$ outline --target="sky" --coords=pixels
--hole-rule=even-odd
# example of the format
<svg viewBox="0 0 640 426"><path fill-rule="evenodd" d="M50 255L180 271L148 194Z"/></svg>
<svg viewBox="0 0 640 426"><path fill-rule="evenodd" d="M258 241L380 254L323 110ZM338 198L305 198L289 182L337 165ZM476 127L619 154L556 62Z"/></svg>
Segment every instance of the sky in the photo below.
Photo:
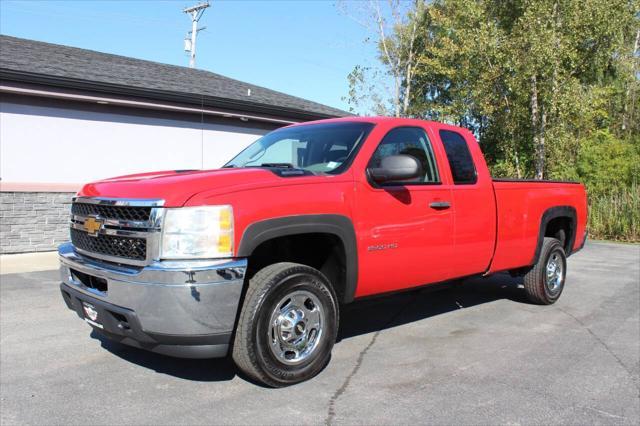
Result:
<svg viewBox="0 0 640 426"><path fill-rule="evenodd" d="M200 26L208 27L199 33L197 43L196 67L237 79L346 110L349 104L343 99L348 93L347 76L356 65L371 62L375 57L375 47L365 42L367 31L339 10L334 1L313 0L283 1L233 1L213 0L200 21ZM184 39L191 26L191 21L182 9L200 2L199 0L157 1L97 1L52 1L38 0L26 1L0 0L0 34L66 45L171 64L188 66L189 57L184 50Z"/></svg>

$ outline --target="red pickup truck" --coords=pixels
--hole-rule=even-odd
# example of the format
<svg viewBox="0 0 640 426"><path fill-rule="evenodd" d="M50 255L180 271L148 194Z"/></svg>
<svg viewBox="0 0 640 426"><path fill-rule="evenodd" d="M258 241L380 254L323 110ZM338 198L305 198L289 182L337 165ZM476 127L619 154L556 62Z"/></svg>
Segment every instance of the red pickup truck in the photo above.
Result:
<svg viewBox="0 0 640 426"><path fill-rule="evenodd" d="M507 271L524 276L524 291L533 303L552 304L559 298L565 283L568 256L583 247L586 237L586 194L582 184L564 182L492 180L478 144L469 131L449 125L410 119L352 117L293 125L266 134L219 170L177 170L117 177L84 185L72 204L71 242L59 247L64 302L98 332L126 344L173 356L202 358L232 355L238 367L253 379L271 386L286 386L314 377L328 361L337 335L340 306L361 298L471 276Z"/></svg>

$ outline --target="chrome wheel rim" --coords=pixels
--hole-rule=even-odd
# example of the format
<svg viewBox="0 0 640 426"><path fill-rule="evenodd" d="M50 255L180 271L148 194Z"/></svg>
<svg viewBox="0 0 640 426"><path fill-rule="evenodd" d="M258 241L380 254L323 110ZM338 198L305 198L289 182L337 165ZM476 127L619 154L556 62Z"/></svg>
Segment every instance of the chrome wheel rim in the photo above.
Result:
<svg viewBox="0 0 640 426"><path fill-rule="evenodd" d="M563 281L563 276L564 272L563 261L562 256L557 252L553 252L549 257L546 267L546 284L548 289L551 293L555 293L561 288Z"/></svg>
<svg viewBox="0 0 640 426"><path fill-rule="evenodd" d="M300 290L291 293L281 299L275 306L270 318L268 334L269 346L272 353L280 362L290 365L302 363L312 355L321 341L325 319L325 311L318 298L310 292L305 290Z"/></svg>

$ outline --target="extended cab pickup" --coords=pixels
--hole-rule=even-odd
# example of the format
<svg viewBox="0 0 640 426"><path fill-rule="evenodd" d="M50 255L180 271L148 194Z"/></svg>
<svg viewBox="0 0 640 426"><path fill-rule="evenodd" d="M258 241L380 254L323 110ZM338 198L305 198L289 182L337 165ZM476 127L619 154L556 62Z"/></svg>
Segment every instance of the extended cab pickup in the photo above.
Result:
<svg viewBox="0 0 640 426"><path fill-rule="evenodd" d="M420 120L383 118L345 118L294 125L266 134L219 170L168 171L119 177L86 184L72 202L71 242L60 246L62 294L66 304L100 333L126 344L173 356L204 358L231 355L240 369L254 379L271 386L286 386L315 376L328 361L337 333L340 306L359 298L470 276L507 271L524 277L524 292L534 304L554 304L564 288L568 257L586 242L586 194L582 184L566 182L492 180L478 144L470 132L458 127Z"/></svg>

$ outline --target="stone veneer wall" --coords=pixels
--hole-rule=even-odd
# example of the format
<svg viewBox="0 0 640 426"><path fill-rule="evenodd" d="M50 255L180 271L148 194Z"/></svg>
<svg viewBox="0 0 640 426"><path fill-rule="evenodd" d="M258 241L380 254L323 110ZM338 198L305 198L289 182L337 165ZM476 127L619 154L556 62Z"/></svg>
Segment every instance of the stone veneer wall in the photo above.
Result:
<svg viewBox="0 0 640 426"><path fill-rule="evenodd" d="M59 244L69 240L69 221L71 200L75 193L61 192L0 192L0 254L19 253L56 250Z"/></svg>

